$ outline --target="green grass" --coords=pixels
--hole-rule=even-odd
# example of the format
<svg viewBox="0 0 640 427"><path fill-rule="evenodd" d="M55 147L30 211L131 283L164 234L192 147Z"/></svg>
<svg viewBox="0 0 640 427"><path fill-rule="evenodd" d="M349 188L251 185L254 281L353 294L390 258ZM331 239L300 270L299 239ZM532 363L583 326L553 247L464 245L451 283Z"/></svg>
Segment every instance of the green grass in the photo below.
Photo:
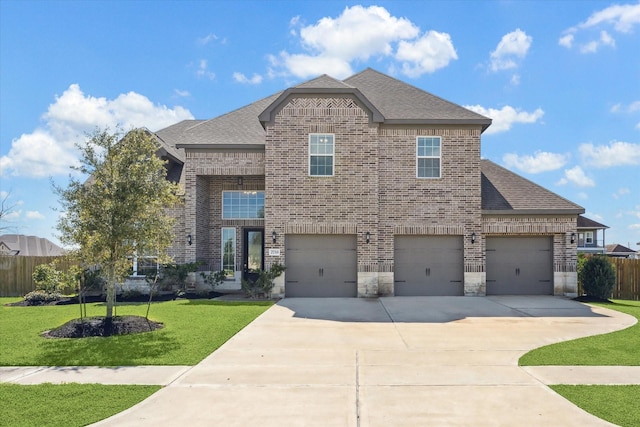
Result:
<svg viewBox="0 0 640 427"><path fill-rule="evenodd" d="M640 322L626 329L608 334L592 336L546 346L533 350L522 356L519 361L519 366L562 365L613 366L640 366ZM610 303L593 304L599 306L629 314L640 320L640 301L617 300Z"/></svg>
<svg viewBox="0 0 640 427"><path fill-rule="evenodd" d="M6 303L16 301L16 298L0 298L0 366L124 366L147 365L194 365L211 353L267 309L273 303L268 301L245 302L221 302L206 300L184 300L153 303L149 317L164 324L164 328L152 332L103 338L99 337L78 339L45 339L40 334L44 331L55 328L80 315L79 305L68 305L33 307L5 307ZM118 305L116 315L145 315L146 304ZM105 316L105 307L101 304L88 304L87 316Z"/></svg>
<svg viewBox="0 0 640 427"><path fill-rule="evenodd" d="M620 426L627 427L637 427L640 419L640 385L601 386L599 385L555 385L550 387L558 393L579 407L592 414L600 418Z"/></svg>
<svg viewBox="0 0 640 427"><path fill-rule="evenodd" d="M52 384L26 385L7 384L3 383L0 386L0 419L3 425L15 427L38 426L64 426L68 427L88 425L106 418L122 411L145 399L162 387L158 386L82 384L70 384L56 385Z"/></svg>

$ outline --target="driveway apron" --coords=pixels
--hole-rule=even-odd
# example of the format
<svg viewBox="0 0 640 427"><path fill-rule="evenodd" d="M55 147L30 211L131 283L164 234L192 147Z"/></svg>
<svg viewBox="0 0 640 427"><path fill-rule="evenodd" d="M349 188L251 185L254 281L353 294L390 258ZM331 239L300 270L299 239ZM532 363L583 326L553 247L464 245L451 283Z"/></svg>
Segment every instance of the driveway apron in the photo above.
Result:
<svg viewBox="0 0 640 427"><path fill-rule="evenodd" d="M634 324L635 318L614 311L585 305L559 297L396 297L373 299L284 299L272 307L215 352L145 401L96 425L101 426L354 426L503 426L526 425L598 426L611 425L581 410L548 388L526 370L517 366L519 357L531 349L556 342L618 330Z"/></svg>

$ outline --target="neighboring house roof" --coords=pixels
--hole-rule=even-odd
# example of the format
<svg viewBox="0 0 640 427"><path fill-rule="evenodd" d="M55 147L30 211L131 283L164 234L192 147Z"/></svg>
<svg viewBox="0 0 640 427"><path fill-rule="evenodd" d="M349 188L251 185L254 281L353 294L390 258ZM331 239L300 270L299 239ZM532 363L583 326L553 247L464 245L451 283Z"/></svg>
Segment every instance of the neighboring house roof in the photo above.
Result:
<svg viewBox="0 0 640 427"><path fill-rule="evenodd" d="M633 255L637 252L625 246L618 244L610 244L605 246L606 250L606 254L611 255L626 256Z"/></svg>
<svg viewBox="0 0 640 427"><path fill-rule="evenodd" d="M481 165L482 211L486 214L579 214L584 213L584 208L532 182L488 160L482 159Z"/></svg>
<svg viewBox="0 0 640 427"><path fill-rule="evenodd" d="M45 238L15 234L8 234L0 236L0 253L6 255L33 256L59 256L64 254L64 250L49 240Z"/></svg>
<svg viewBox="0 0 640 427"><path fill-rule="evenodd" d="M609 228L608 226L604 225L581 215L579 215L577 221L577 229L605 229Z"/></svg>

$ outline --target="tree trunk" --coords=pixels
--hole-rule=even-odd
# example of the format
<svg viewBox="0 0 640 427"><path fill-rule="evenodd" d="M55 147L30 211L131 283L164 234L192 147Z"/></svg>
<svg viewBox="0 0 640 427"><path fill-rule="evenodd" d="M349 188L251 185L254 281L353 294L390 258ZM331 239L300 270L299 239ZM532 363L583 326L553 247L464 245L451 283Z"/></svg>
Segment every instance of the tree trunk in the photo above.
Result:
<svg viewBox="0 0 640 427"><path fill-rule="evenodd" d="M104 325L104 336L108 336L112 335L113 325L113 311L115 303L116 297L116 282L115 275L113 271L109 271L108 276L107 286L106 301L106 313Z"/></svg>

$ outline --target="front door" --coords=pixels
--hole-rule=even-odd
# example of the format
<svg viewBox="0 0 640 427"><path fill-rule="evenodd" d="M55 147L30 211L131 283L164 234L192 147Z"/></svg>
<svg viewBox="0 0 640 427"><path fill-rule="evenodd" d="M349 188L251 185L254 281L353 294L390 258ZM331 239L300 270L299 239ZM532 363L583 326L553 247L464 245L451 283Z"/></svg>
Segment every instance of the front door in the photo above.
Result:
<svg viewBox="0 0 640 427"><path fill-rule="evenodd" d="M253 281L257 280L259 271L264 269L264 229L260 228L244 228L243 251L243 279Z"/></svg>

